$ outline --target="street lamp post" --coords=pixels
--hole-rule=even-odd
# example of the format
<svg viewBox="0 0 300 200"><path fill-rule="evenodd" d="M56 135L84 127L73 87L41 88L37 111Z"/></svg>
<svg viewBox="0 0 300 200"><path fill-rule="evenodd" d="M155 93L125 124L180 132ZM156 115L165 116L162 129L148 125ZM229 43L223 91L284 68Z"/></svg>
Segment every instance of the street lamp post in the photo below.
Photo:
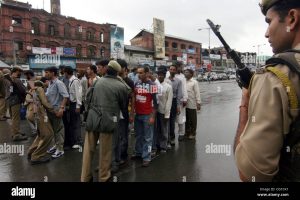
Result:
<svg viewBox="0 0 300 200"><path fill-rule="evenodd" d="M209 56L210 54L210 36L211 28L199 28L198 31L204 30L208 30L209 36Z"/></svg>
<svg viewBox="0 0 300 200"><path fill-rule="evenodd" d="M265 46L267 44L257 44L259 45L255 45L252 47L257 47L257 56L256 63L257 61L256 66L260 65L259 64L259 60L260 48L261 46Z"/></svg>
<svg viewBox="0 0 300 200"><path fill-rule="evenodd" d="M210 44L210 40L211 36L210 38L211 33L210 35L211 31L211 28L199 28L198 31L204 30L208 30L209 41L208 39L209 43L208 47L209 49L209 53L208 51L209 55L208 53L209 58L209 62L211 65L210 52L211 54Z"/></svg>

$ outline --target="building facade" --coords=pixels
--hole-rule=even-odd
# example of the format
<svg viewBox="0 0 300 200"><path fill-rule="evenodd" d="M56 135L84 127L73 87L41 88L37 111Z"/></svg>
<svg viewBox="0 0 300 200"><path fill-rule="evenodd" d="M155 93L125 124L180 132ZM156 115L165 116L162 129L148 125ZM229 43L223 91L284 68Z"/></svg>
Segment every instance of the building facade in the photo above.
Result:
<svg viewBox="0 0 300 200"><path fill-rule="evenodd" d="M167 35L165 35L165 59L163 59L167 62L174 61L181 61L185 64L194 66L195 68L199 68L201 65L201 43L196 42L186 39L175 36ZM152 32L145 30L143 30L130 41L132 46L142 47L143 48L154 52L155 51L154 44L154 36ZM154 56L154 60L158 60L159 63L161 59L155 59L155 57Z"/></svg>
<svg viewBox="0 0 300 200"><path fill-rule="evenodd" d="M33 9L30 4L10 0L6 0L1 3L0 12L0 32L1 36L0 49L0 59L8 64L13 65L29 64L31 68L32 63L37 64L34 60L38 54L39 51L46 52L51 50L51 55L59 55L61 60L69 61L76 65L77 68L85 67L96 60L110 57L111 42L110 38L111 30L111 24L98 24L77 19L73 17L67 17L60 14L60 0L51 0L51 14L42 9ZM38 59L43 60L43 58Z"/></svg>

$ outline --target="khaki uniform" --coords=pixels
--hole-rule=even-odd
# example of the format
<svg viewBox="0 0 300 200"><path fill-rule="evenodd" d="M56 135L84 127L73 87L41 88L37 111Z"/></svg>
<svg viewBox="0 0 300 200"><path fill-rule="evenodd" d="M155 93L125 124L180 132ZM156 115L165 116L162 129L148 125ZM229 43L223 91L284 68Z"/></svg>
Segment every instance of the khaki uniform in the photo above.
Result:
<svg viewBox="0 0 300 200"><path fill-rule="evenodd" d="M4 118L6 115L7 109L5 99L6 95L6 91L5 82L2 71L0 71L0 120Z"/></svg>
<svg viewBox="0 0 300 200"><path fill-rule="evenodd" d="M103 117L101 123L101 129L105 129L109 126L117 126L117 123L119 119L120 112L126 108L126 105L124 99L128 99L128 92L127 88L124 83L117 78L108 76L99 79L95 86L93 93L92 104L93 105L101 110ZM101 182L105 182L109 180L111 176L111 167L113 146L113 134L117 134L115 130L111 132L103 130L98 133L94 132L86 132L85 138L82 167L81 181L84 182L92 181L92 172L91 165L94 153L96 150L96 144L99 138L99 169L98 180ZM90 124L88 116L87 122L87 126ZM106 130L112 129L110 127Z"/></svg>
<svg viewBox="0 0 300 200"><path fill-rule="evenodd" d="M31 90L31 93L35 91L36 91L37 96L36 100L37 110L37 124L38 134L36 138L31 146L28 151L28 155L31 155L31 160L34 161L38 160L43 157L47 155L47 150L51 144L51 142L54 136L54 133L51 125L49 120L48 119L46 109L50 112L54 112L53 108L47 100L43 88L39 87L35 90ZM35 123L34 110L34 106L33 99L32 95L28 94L27 94L26 98L26 102L29 103L27 107L27 116L26 116L30 123Z"/></svg>
<svg viewBox="0 0 300 200"><path fill-rule="evenodd" d="M283 145L284 136L289 133L291 124L298 115L300 109L291 110L289 107L289 100L287 92L290 88L286 88L276 75L270 72L264 71L263 72L255 74L252 80L252 85L249 87L250 91L250 97L248 111L248 120L244 130L240 138L240 142L236 148L235 155L237 166L240 171L248 181L256 182L263 181L272 181L273 178L279 170L280 151ZM296 92L298 100L300 99L300 83L299 76L290 70L287 66L281 65L276 65L275 67L288 76ZM296 58L300 63L300 55L296 54ZM300 44L295 48L300 50Z"/></svg>

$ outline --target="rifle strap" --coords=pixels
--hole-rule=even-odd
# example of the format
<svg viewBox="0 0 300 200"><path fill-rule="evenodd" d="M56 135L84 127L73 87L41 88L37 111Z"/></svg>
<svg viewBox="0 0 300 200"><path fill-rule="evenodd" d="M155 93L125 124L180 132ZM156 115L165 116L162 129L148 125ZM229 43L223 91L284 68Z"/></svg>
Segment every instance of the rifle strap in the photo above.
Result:
<svg viewBox="0 0 300 200"><path fill-rule="evenodd" d="M282 83L286 89L286 93L287 91L290 107L290 109L298 109L299 102L298 101L296 92L294 87L286 74L285 74L278 69L274 67L267 67L266 69L274 74Z"/></svg>

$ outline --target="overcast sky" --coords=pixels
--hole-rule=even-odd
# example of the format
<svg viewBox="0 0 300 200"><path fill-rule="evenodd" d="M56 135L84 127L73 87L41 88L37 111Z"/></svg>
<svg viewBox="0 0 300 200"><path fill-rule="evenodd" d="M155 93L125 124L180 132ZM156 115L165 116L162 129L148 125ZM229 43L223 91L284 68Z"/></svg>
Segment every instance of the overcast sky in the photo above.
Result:
<svg viewBox="0 0 300 200"><path fill-rule="evenodd" d="M81 1L77 0L61 0L61 9L62 15L75 17L75 18L98 23L109 23L116 24L125 29L125 44L130 44L130 40L142 29L152 29L153 17L161 19L165 21L165 29L167 34L185 38L194 41L202 43L204 48L208 48L209 35L207 30L198 31L199 28L207 28L206 18L209 18L216 24L222 25L220 31L224 38L231 47L233 49L244 52L257 52L259 44L260 55L272 55L272 51L267 40L264 36L267 26L261 13L258 4L261 0L85 0ZM43 0L18 0L24 2L29 2L35 8L43 8ZM211 31L211 47L218 47L222 45ZM44 9L50 12L50 0L44 0Z"/></svg>

